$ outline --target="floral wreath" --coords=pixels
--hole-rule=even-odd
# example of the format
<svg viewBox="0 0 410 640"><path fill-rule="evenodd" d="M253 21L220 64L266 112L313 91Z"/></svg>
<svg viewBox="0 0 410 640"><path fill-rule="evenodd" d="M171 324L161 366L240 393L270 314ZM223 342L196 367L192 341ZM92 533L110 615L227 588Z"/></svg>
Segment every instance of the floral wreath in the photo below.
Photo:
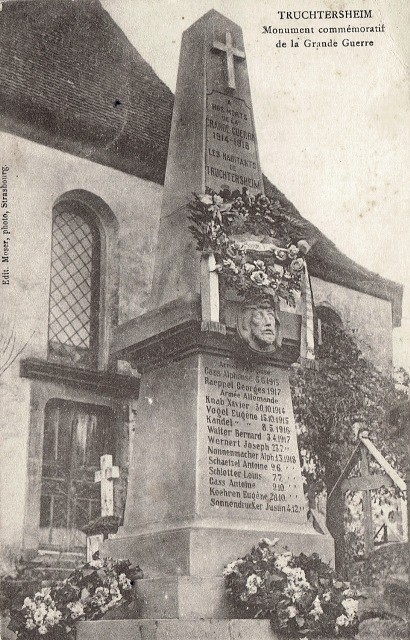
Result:
<svg viewBox="0 0 410 640"><path fill-rule="evenodd" d="M279 201L261 194L253 196L244 187L242 194L238 191L231 192L227 189L217 194L209 189L206 194L200 195L194 194L195 199L190 204L190 229L197 242L197 249L204 255L214 255L218 272L222 286L233 289L240 295L257 300L268 299L275 301L280 298L295 307L295 294L301 291L302 275L305 269L305 255L309 248L308 243L302 239L305 225L293 215L289 214ZM257 248L251 249L246 246L245 235L253 239L258 238L259 242L253 243ZM262 249L264 243L268 249Z"/></svg>
<svg viewBox="0 0 410 640"><path fill-rule="evenodd" d="M262 538L247 555L227 565L223 572L228 599L236 617L265 618L270 619L272 628L288 637L306 640L317 637L354 637L358 630L359 619L358 612L359 607L358 594L351 589L350 583L341 581L329 565L321 561L317 554L306 555L302 553L296 556L290 551L276 548L278 541Z"/></svg>

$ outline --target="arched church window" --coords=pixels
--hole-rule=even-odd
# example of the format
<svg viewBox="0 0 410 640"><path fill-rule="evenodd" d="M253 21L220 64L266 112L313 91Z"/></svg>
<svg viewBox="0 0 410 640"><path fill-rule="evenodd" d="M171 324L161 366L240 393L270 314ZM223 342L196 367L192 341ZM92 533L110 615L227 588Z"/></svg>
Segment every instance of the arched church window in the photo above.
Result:
<svg viewBox="0 0 410 640"><path fill-rule="evenodd" d="M115 440L114 417L112 410L108 407L91 405L60 399L52 399L46 404L43 446L42 477L40 509L40 536L42 545L68 549L83 547L86 543L82 527L101 515L100 486L93 481L95 472L100 466L100 456L107 453L115 457L116 445Z"/></svg>
<svg viewBox="0 0 410 640"><path fill-rule="evenodd" d="M48 340L49 358L65 361L82 367L95 368L97 363L98 353L100 287L100 233L89 212L83 212L67 201L56 205L53 214L49 316L49 327Z"/></svg>
<svg viewBox="0 0 410 640"><path fill-rule="evenodd" d="M316 322L316 341L318 345L322 345L325 338L325 334L331 334L332 327L342 328L343 324L341 318L338 313L329 307L325 306L319 306L315 308Z"/></svg>

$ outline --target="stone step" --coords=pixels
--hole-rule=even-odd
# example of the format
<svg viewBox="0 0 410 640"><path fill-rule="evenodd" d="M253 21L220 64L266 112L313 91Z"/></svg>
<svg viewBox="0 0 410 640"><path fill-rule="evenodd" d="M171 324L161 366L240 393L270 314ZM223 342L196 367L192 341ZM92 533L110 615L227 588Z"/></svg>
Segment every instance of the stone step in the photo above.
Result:
<svg viewBox="0 0 410 640"><path fill-rule="evenodd" d="M64 567L53 567L41 566L33 570L32 574L34 578L38 574L42 580L47 581L58 581L63 580L71 574L73 570L72 568Z"/></svg>
<svg viewBox="0 0 410 640"><path fill-rule="evenodd" d="M85 559L81 558L75 559L68 559L61 557L57 558L45 556L43 557L37 557L32 560L33 565L41 567L44 566L53 567L53 566L66 568L73 569L85 563Z"/></svg>
<svg viewBox="0 0 410 640"><path fill-rule="evenodd" d="M272 631L268 620L221 620L213 619L209 620L149 619L141 619L137 620L103 620L78 623L76 640L123 640L279 640L278 636Z"/></svg>
<svg viewBox="0 0 410 640"><path fill-rule="evenodd" d="M76 640L227 640L279 640L278 636L272 631L268 620L196 620L192 621L170 620L118 620L81 622L78 626ZM369 620L362 624L357 640L408 640L406 625L391 621L375 620ZM5 640L16 640L16 635L7 628L9 618L3 620L4 626L1 637ZM316 640L335 640L323 638Z"/></svg>
<svg viewBox="0 0 410 640"><path fill-rule="evenodd" d="M280 638L271 628L269 620L247 620L243 619L221 620L214 619L208 620L200 620L158 619L154 620L141 619L137 620L106 620L83 622L78 624L76 640L141 640L280 640ZM406 625L391 621L374 620L363 624L356 640L408 640ZM316 640L334 640L334 637L330 638L321 637Z"/></svg>
<svg viewBox="0 0 410 640"><path fill-rule="evenodd" d="M54 552L50 550L44 549L39 549L36 558L33 560L38 561L57 562L61 563L77 565L82 562L85 562L86 556L85 552L64 552L58 551Z"/></svg>
<svg viewBox="0 0 410 640"><path fill-rule="evenodd" d="M47 582L60 581L66 578L78 567L82 566L86 560L84 554L74 553L64 553L58 552L54 553L47 550L39 550L37 556L31 559L27 564L27 572L32 582L38 581Z"/></svg>

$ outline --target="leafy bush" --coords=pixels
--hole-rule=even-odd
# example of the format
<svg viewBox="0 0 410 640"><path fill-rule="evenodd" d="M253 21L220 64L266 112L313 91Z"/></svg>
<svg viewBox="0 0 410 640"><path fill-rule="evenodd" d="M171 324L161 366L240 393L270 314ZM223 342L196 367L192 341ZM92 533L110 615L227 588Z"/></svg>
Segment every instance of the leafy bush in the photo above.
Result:
<svg viewBox="0 0 410 640"><path fill-rule="evenodd" d="M292 367L290 379L293 405L306 485L317 495L325 488L330 492L357 443L357 434L352 426L361 424L369 433L371 439L393 467L401 474L406 467L406 450L400 438L393 434L387 419L388 411L399 402L406 399L409 386L409 375L403 370L398 371L396 378L383 374L365 358L354 334L331 323L322 323L322 344L317 346L316 359L319 365L318 371L301 367Z"/></svg>

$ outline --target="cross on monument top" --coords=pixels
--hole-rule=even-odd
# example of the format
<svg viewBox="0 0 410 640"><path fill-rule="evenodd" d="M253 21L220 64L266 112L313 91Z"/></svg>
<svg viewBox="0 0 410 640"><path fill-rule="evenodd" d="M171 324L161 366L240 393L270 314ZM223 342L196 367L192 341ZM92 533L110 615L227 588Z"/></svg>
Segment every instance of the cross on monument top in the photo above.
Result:
<svg viewBox="0 0 410 640"><path fill-rule="evenodd" d="M226 28L226 43L214 41L212 51L218 51L222 52L226 54L227 69L228 81L228 89L236 89L235 75L234 62L234 58L245 59L245 52L240 50L233 46L232 33Z"/></svg>

